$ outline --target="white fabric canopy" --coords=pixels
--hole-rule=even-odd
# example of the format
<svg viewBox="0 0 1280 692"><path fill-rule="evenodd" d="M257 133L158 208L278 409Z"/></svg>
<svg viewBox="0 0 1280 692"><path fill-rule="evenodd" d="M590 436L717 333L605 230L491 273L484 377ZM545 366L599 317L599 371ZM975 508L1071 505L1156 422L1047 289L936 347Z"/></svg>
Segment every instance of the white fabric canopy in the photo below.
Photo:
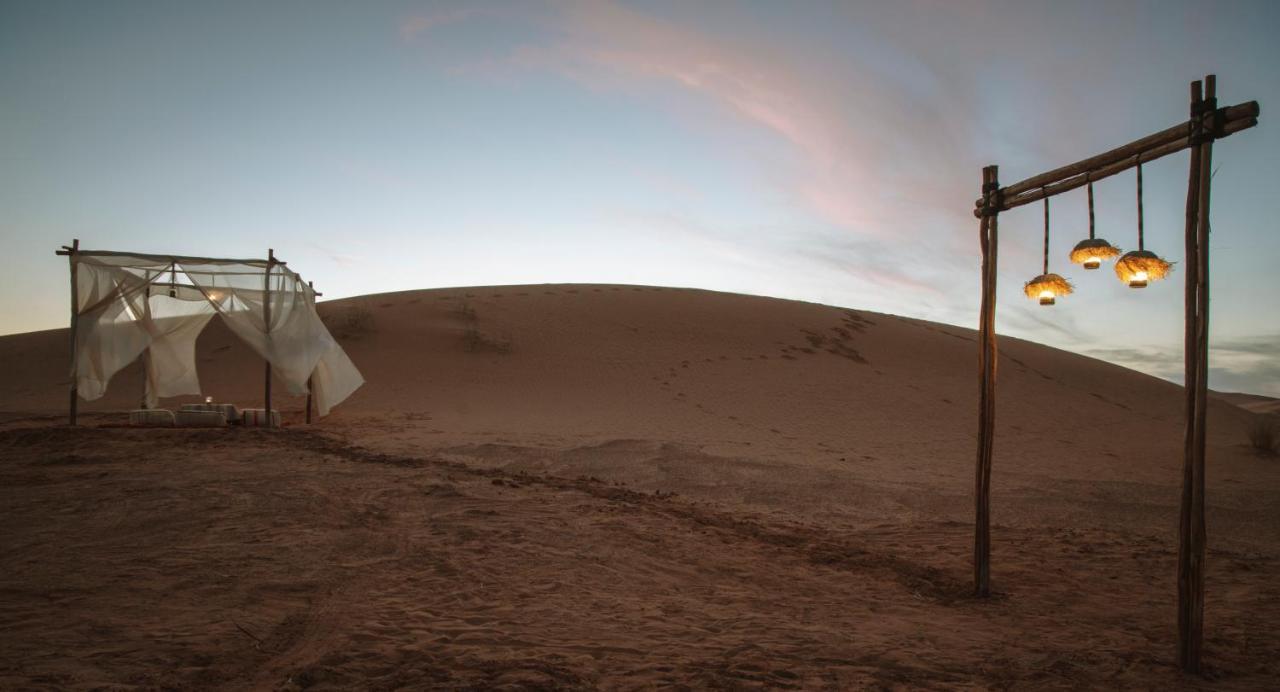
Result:
<svg viewBox="0 0 1280 692"><path fill-rule="evenodd" d="M102 397L112 376L145 352L147 405L156 406L160 397L201 393L195 362L195 340L213 316L218 313L231 330L267 361L292 394L306 394L310 377L318 411L322 417L364 383L362 376L323 324L316 311L314 291L282 263L263 260L231 260L80 251L71 255L77 321L72 373L81 397L89 401Z"/></svg>

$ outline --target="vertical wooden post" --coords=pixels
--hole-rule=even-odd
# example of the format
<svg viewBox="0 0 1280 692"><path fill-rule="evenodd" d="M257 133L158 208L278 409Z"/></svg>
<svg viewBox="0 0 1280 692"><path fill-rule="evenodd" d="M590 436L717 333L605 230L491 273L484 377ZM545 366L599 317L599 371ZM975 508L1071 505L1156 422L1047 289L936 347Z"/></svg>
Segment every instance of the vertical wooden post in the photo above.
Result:
<svg viewBox="0 0 1280 692"><path fill-rule="evenodd" d="M270 307L271 281L271 273L275 265L274 250L269 248L267 268L264 280L263 306L264 326L268 349L270 351L271 311ZM266 427L271 427L273 423L272 418L272 366L268 359L265 366L265 377L264 392Z"/></svg>
<svg viewBox="0 0 1280 692"><path fill-rule="evenodd" d="M1200 82L1192 84L1191 164L1186 221L1187 272L1185 296L1185 323L1186 429L1184 437L1184 461L1179 530L1178 597L1179 664L1186 673L1200 673L1203 637L1204 571L1206 548L1204 503L1207 406L1209 288L1209 206L1216 89L1215 77L1210 75L1205 78L1203 100L1199 94Z"/></svg>
<svg viewBox="0 0 1280 692"><path fill-rule="evenodd" d="M982 289L979 330L980 403L977 460L975 471L975 511L974 584L976 597L987 597L990 593L990 486L993 446L996 363L997 352L994 326L998 239L998 166L984 167L982 192L985 201L980 224L980 244L982 252Z"/></svg>
<svg viewBox="0 0 1280 692"><path fill-rule="evenodd" d="M309 425L312 421L313 393L313 377L309 376L307 383L307 391L306 404L305 423ZM314 286L312 281L308 281L308 286L311 291L311 298L314 306Z"/></svg>
<svg viewBox="0 0 1280 692"><path fill-rule="evenodd" d="M70 390L69 411L69 426L76 426L78 417L78 358L77 347L78 325L78 276L77 255L79 247L79 239L73 239L73 243L68 254L70 271L71 310L70 329L70 343L71 351L70 356L72 381Z"/></svg>
<svg viewBox="0 0 1280 692"><path fill-rule="evenodd" d="M147 396L147 392L150 381L150 344L143 351L141 358L142 362L143 376L142 378L143 388L139 409L148 409ZM148 304L147 308L149 311L149 299L151 295L151 275L149 269L143 274L146 281L144 299Z"/></svg>
<svg viewBox="0 0 1280 692"><path fill-rule="evenodd" d="M1178 587L1178 656L1180 665L1187 670L1189 660L1191 618L1189 606L1192 590L1190 586L1191 504L1196 426L1195 408L1198 372L1197 324L1198 306L1198 241L1197 236L1200 170L1200 147L1194 143L1190 148L1189 178L1185 217L1184 360L1184 462L1180 506L1177 581ZM1202 101L1202 83L1197 80L1191 83L1190 135L1195 135Z"/></svg>

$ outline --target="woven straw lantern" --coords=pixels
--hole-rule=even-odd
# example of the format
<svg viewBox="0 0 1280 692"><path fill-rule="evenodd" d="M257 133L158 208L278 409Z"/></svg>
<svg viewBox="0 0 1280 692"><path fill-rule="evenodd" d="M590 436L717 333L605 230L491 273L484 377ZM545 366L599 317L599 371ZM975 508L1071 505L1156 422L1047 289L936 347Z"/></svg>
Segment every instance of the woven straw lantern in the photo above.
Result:
<svg viewBox="0 0 1280 692"><path fill-rule="evenodd" d="M1140 162L1137 167L1138 234L1138 250L1126 253L1120 257L1115 266L1115 271L1118 277L1132 288L1145 288L1150 281L1163 279L1171 272L1173 264L1144 249L1142 186L1142 167Z"/></svg>
<svg viewBox="0 0 1280 692"><path fill-rule="evenodd" d="M1081 241L1074 247L1069 256L1071 262L1082 265L1085 270L1097 270L1103 261L1117 257L1121 254L1121 250L1111 245L1108 241L1095 237L1094 197L1092 181L1089 181L1087 187L1088 194L1089 238Z"/></svg>
<svg viewBox="0 0 1280 692"><path fill-rule="evenodd" d="M1051 306L1056 303L1056 297L1068 295L1073 292L1073 286L1069 281L1060 275L1049 272L1049 199L1047 195L1044 199L1044 238L1043 269L1042 273L1024 284L1024 291L1028 298L1038 299L1040 305Z"/></svg>

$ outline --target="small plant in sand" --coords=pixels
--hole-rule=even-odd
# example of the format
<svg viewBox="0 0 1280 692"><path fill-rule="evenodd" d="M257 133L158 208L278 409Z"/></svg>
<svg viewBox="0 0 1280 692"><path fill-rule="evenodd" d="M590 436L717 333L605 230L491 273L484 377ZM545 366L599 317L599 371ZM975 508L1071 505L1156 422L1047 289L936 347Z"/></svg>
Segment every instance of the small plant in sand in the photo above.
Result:
<svg viewBox="0 0 1280 692"><path fill-rule="evenodd" d="M464 331L463 340L465 350L470 353L486 353L509 354L513 349L513 342L509 335L496 336L484 333L473 324Z"/></svg>
<svg viewBox="0 0 1280 692"><path fill-rule="evenodd" d="M1252 449L1260 455L1271 456L1275 455L1280 444L1280 434L1278 434L1276 422L1271 416L1257 416L1248 431L1249 442Z"/></svg>
<svg viewBox="0 0 1280 692"><path fill-rule="evenodd" d="M475 309L469 301L463 300L455 305L452 312L458 319L467 324L475 324L478 320L478 315Z"/></svg>
<svg viewBox="0 0 1280 692"><path fill-rule="evenodd" d="M373 313L370 309L362 304L354 304L346 307L340 311L325 316L322 320L333 336L340 339L349 339L358 338L373 332L375 328L375 321Z"/></svg>
<svg viewBox="0 0 1280 692"><path fill-rule="evenodd" d="M485 353L508 354L513 350L513 343L509 334L495 335L487 333L479 328L479 316L475 308L469 301L461 300L453 306L451 311L454 316L465 325L463 336L463 345L465 350L470 353Z"/></svg>

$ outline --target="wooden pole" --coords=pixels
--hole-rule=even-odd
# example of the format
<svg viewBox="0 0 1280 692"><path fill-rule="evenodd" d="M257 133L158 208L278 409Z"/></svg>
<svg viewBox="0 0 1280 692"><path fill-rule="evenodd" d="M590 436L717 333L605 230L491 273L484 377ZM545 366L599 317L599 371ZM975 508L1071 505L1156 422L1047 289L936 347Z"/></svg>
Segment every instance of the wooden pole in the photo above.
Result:
<svg viewBox="0 0 1280 692"><path fill-rule="evenodd" d="M77 256L79 249L79 239L74 239L68 253L70 273L71 307L70 331L71 363L71 382L69 406L69 426L76 426L78 422L78 358L77 347L78 325L78 277Z"/></svg>
<svg viewBox="0 0 1280 692"><path fill-rule="evenodd" d="M1189 175L1185 217L1184 300L1184 457L1180 503L1177 581L1178 585L1178 656L1180 665L1186 669L1191 618L1188 608L1190 594L1191 495L1193 484L1194 449L1196 429L1195 407L1198 372L1197 324L1198 308L1198 241L1197 237L1201 149L1194 145L1190 151ZM1192 131L1203 100L1201 80L1191 82L1191 103Z"/></svg>
<svg viewBox="0 0 1280 692"><path fill-rule="evenodd" d="M307 389L306 406L305 421L308 425L312 423L313 393L313 377L309 376L307 383ZM308 286L312 294L312 299L314 302L314 286L312 281L308 281Z"/></svg>
<svg viewBox="0 0 1280 692"><path fill-rule="evenodd" d="M150 344L143 350L142 357L143 381L143 387L141 403L139 408L148 410L147 393L150 382ZM148 303L147 308L149 311L149 299L151 295L151 284L152 276L148 269L144 274L146 284L145 289L144 300Z"/></svg>
<svg viewBox="0 0 1280 692"><path fill-rule="evenodd" d="M1194 248L1185 261L1188 266L1185 335L1186 339L1185 372L1189 377L1186 387L1187 425L1185 436L1183 482L1180 513L1178 583L1179 662L1184 671L1195 674L1201 672L1206 544L1204 507L1207 406L1209 297L1209 221L1212 144L1214 133L1213 110L1216 93L1215 75L1205 77L1203 101L1197 100L1198 83L1192 86L1192 137L1198 142L1193 150L1188 197L1188 249Z"/></svg>
<svg viewBox="0 0 1280 692"><path fill-rule="evenodd" d="M276 263L273 249L269 249L267 268L264 280L263 309L264 321L264 328L267 339L267 347L270 352L271 312L270 305L271 273ZM268 359L265 366L265 376L264 391L266 427L272 427L272 366Z"/></svg>
<svg viewBox="0 0 1280 692"><path fill-rule="evenodd" d="M990 486L995 408L996 346L994 326L998 239L998 167L988 165L983 171L983 194L987 201L986 210L980 221L980 244L982 252L982 289L979 328L979 368L980 372L978 449L975 470L974 588L976 597L987 597L990 593Z"/></svg>

